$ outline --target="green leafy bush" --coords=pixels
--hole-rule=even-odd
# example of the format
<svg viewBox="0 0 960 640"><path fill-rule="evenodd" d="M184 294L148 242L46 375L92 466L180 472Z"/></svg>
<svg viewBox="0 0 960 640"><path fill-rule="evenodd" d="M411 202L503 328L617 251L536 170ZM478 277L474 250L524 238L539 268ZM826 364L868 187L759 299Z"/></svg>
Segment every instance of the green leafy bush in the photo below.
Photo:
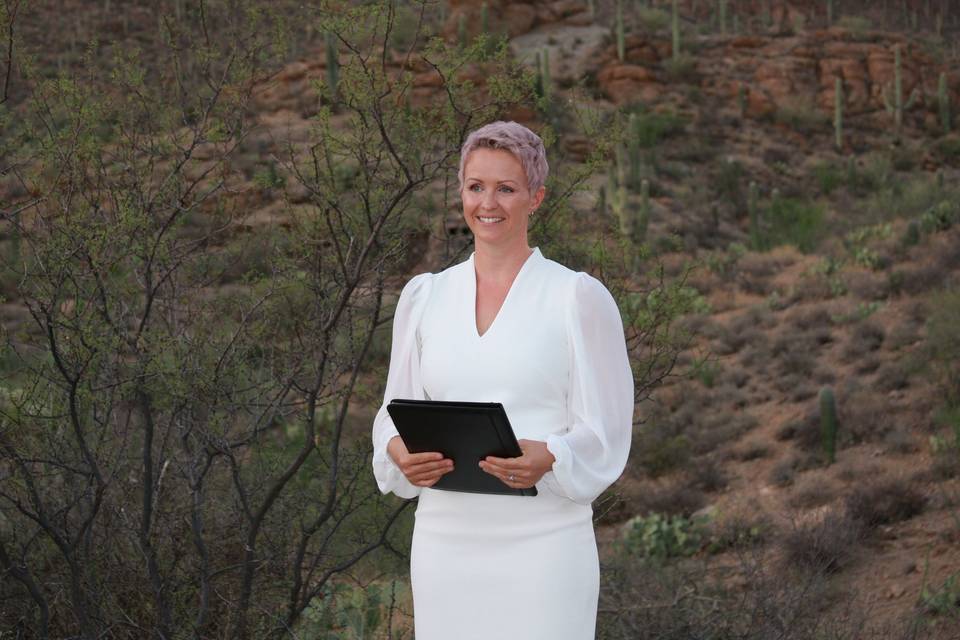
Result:
<svg viewBox="0 0 960 640"><path fill-rule="evenodd" d="M921 591L920 602L925 610L932 615L947 616L960 619L960 571L949 576L939 588L934 589L925 585Z"/></svg>
<svg viewBox="0 0 960 640"><path fill-rule="evenodd" d="M831 119L809 99L795 99L778 109L775 115L775 120L792 128L804 133L810 133L824 129Z"/></svg>
<svg viewBox="0 0 960 640"><path fill-rule="evenodd" d="M830 162L819 162L812 169L813 176L817 183L821 192L827 195L844 184L846 180L846 176L842 167Z"/></svg>
<svg viewBox="0 0 960 640"><path fill-rule="evenodd" d="M960 316L960 291L945 291L935 296L935 301L926 327L927 331L926 352L931 369L946 399L947 405L953 407L960 405L960 324L957 320Z"/></svg>
<svg viewBox="0 0 960 640"><path fill-rule="evenodd" d="M928 208L920 217L920 229L926 233L932 233L940 231L944 231L960 221L960 202L953 200L944 200Z"/></svg>
<svg viewBox="0 0 960 640"><path fill-rule="evenodd" d="M304 621L300 629L301 637L309 637L318 640L361 640L383 637L383 628L391 615L397 599L398 581L392 581L389 586L373 583L364 587L341 583L327 586L320 597L316 597L304 614Z"/></svg>
<svg viewBox="0 0 960 640"><path fill-rule="evenodd" d="M697 552L703 544L706 532L706 518L688 518L681 516L667 516L655 513L645 516L635 516L624 525L624 533L622 543L627 552L658 560L664 560L669 558L690 556Z"/></svg>
<svg viewBox="0 0 960 640"><path fill-rule="evenodd" d="M823 232L824 210L822 206L812 202L793 198L777 198L771 203L766 217L769 225L764 234L764 245L768 247L777 246L781 244L790 244L805 252L814 250Z"/></svg>
<svg viewBox="0 0 960 640"><path fill-rule="evenodd" d="M645 106L638 105L627 110L635 116L631 120L632 129L629 133L636 141L640 148L653 148L664 139L671 137L683 132L687 123L684 117L672 111L648 111Z"/></svg>

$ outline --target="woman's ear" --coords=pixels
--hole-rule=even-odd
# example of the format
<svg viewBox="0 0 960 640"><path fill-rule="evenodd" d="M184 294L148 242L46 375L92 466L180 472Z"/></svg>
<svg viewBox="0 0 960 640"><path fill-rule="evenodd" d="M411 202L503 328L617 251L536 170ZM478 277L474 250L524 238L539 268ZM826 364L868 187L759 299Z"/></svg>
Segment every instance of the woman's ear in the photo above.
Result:
<svg viewBox="0 0 960 640"><path fill-rule="evenodd" d="M536 192L533 197L533 204L531 208L531 214L540 206L545 196L545 187L541 186Z"/></svg>

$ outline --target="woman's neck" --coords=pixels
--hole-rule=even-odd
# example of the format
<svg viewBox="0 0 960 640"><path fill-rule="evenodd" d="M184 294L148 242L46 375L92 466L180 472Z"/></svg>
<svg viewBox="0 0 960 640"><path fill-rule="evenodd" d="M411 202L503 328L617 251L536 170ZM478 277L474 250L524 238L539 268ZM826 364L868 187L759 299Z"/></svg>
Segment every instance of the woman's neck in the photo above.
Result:
<svg viewBox="0 0 960 640"><path fill-rule="evenodd" d="M525 242L509 246L499 246L479 245L475 246L474 265L478 281L509 283L513 280L533 251Z"/></svg>

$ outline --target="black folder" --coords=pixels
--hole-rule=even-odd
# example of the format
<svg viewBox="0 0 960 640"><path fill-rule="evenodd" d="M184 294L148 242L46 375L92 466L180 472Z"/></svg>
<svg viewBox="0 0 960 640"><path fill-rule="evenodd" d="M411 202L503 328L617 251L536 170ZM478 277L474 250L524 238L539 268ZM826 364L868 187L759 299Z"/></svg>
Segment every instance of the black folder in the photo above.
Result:
<svg viewBox="0 0 960 640"><path fill-rule="evenodd" d="M521 456L522 452L501 403L458 402L394 399L387 405L387 409L408 451L412 453L439 452L454 461L454 470L444 475L430 488L461 492L531 496L537 495L536 487L525 489L511 488L479 467L479 461L488 456L507 458Z"/></svg>

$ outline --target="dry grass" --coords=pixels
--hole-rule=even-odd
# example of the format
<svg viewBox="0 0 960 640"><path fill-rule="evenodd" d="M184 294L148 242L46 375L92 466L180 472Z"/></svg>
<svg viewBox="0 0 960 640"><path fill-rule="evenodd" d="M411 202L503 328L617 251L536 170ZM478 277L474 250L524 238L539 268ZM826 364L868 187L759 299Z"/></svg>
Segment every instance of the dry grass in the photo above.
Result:
<svg viewBox="0 0 960 640"><path fill-rule="evenodd" d="M796 509L810 509L831 503L837 496L836 486L828 479L817 472L813 475L803 476L795 485L787 501L788 505Z"/></svg>

